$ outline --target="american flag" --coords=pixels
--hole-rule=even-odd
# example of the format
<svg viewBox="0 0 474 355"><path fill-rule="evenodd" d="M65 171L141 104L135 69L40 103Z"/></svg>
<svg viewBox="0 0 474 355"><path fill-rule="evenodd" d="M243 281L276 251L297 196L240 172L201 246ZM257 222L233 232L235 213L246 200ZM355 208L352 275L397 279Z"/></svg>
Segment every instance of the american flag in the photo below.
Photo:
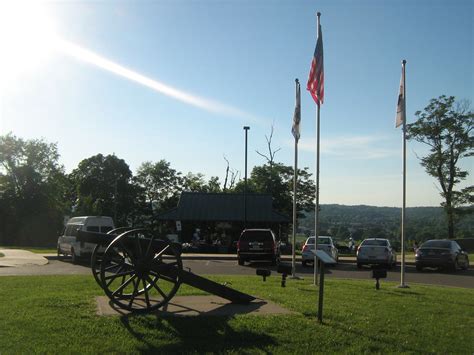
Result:
<svg viewBox="0 0 474 355"><path fill-rule="evenodd" d="M324 102L324 77L323 54L323 45L321 25L319 23L318 28L318 36L313 58L312 61L311 68L307 85L307 89L311 94L318 106Z"/></svg>

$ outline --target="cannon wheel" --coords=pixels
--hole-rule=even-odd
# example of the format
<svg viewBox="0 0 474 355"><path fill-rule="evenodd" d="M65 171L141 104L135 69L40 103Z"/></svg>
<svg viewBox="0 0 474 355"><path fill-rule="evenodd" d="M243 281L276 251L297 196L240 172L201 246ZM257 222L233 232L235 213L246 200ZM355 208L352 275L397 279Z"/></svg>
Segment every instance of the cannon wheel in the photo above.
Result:
<svg viewBox="0 0 474 355"><path fill-rule="evenodd" d="M100 279L100 268L102 260L103 255L103 251L99 250L104 246L97 244L94 249L91 258L91 268L93 276L96 281L101 288L104 288L102 283ZM118 235L131 229L132 228L126 227L121 227L110 230L106 234L113 235ZM106 269L109 272L113 272L114 268L115 269L113 265L107 265L111 267Z"/></svg>
<svg viewBox="0 0 474 355"><path fill-rule="evenodd" d="M157 309L168 303L178 290L181 283L182 260L179 253L168 240L162 240L154 237L149 231L142 229L136 229L122 233L107 247L100 263L100 282L106 294L112 302L121 308L131 311L149 311Z"/></svg>

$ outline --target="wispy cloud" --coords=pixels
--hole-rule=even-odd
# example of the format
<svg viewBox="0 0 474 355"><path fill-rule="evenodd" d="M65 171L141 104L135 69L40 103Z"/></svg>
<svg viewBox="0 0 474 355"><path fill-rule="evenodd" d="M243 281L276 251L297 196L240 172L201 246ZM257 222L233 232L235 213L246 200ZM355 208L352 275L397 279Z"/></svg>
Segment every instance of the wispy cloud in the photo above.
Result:
<svg viewBox="0 0 474 355"><path fill-rule="evenodd" d="M56 38L56 48L65 54L82 61L149 88L157 92L182 102L210 112L229 117L232 117L260 124L267 124L266 120L255 115L229 105L213 100L197 96L197 95L178 89L154 79L132 70L111 60L78 45L62 39Z"/></svg>
<svg viewBox="0 0 474 355"><path fill-rule="evenodd" d="M354 159L370 160L371 159L382 159L387 157L399 155L399 151L386 147L387 140L386 137L380 136L368 136L343 136L321 139L321 154L324 154ZM316 152L316 138L309 138L307 139L302 139L299 144L299 148L304 151Z"/></svg>

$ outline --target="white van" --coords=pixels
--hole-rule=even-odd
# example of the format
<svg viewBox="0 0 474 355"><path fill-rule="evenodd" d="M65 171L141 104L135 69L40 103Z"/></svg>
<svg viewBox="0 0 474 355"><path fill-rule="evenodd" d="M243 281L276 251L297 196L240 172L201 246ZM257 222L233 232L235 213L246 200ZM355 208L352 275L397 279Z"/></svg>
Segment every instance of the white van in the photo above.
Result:
<svg viewBox="0 0 474 355"><path fill-rule="evenodd" d="M77 234L79 230L84 231L106 233L115 228L113 220L111 217L103 216L83 216L81 217L74 217L69 219L62 234L58 239L57 248L58 257L71 255L73 263L75 263L78 257L90 256L92 253L96 244L91 243L79 242L76 240Z"/></svg>

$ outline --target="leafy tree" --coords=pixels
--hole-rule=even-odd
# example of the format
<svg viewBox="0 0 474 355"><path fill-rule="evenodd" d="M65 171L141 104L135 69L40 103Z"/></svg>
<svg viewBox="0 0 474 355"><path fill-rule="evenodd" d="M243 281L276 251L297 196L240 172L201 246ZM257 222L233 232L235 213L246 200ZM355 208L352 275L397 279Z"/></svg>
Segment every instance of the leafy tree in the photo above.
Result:
<svg viewBox="0 0 474 355"><path fill-rule="evenodd" d="M68 188L68 181L64 173L64 168L58 162L59 155L56 144L48 143L43 140L25 140L9 134L0 137L0 241L9 244L30 245L53 244L62 225L63 214L70 207L64 198L67 194Z"/></svg>
<svg viewBox="0 0 474 355"><path fill-rule="evenodd" d="M182 189L183 178L181 177L181 173L170 167L170 163L164 160L161 160L155 163L149 162L144 162L138 169L136 176L136 180L139 186L143 188L145 193L147 202L157 208L156 212L161 212L167 210L176 206L178 202L180 193Z"/></svg>
<svg viewBox="0 0 474 355"><path fill-rule="evenodd" d="M293 209L293 167L284 165L280 163L272 162L272 165L268 164L260 166L255 166L252 170L250 178L247 182L247 191L250 193L264 193L271 194L273 198L273 208L278 211L291 217ZM308 168L298 169L297 202L297 207L298 217L303 217L302 211L308 211L314 208L314 203L315 187L314 180L311 179L312 174L308 172ZM235 191L238 192L243 192L244 188L244 182L240 181L237 185Z"/></svg>
<svg viewBox="0 0 474 355"><path fill-rule="evenodd" d="M116 225L126 225L131 224L132 211L133 213L139 190L133 183L131 171L125 161L113 155L103 156L101 153L81 161L76 169L71 173L71 177L74 182L76 189L76 204L74 215L108 215L113 217Z"/></svg>
<svg viewBox="0 0 474 355"><path fill-rule="evenodd" d="M421 164L428 174L436 178L441 189L440 193L444 200L442 204L446 212L448 223L448 235L450 239L454 238L454 224L456 215L461 211L460 206L473 201L473 193L474 187L470 186L461 190L455 190L454 187L468 176L468 171L459 168L459 161L465 157L473 156L474 152L474 114L470 109L467 101L456 103L453 96L447 97L443 95L436 99L432 99L424 109L415 113L418 119L415 123L407 125L407 137L429 146L431 152L426 156L421 158Z"/></svg>
<svg viewBox="0 0 474 355"><path fill-rule="evenodd" d="M221 190L219 182L218 177L211 177L207 183L203 174L199 173L195 174L189 172L183 179L183 184L182 189L183 191L198 192L220 192Z"/></svg>

